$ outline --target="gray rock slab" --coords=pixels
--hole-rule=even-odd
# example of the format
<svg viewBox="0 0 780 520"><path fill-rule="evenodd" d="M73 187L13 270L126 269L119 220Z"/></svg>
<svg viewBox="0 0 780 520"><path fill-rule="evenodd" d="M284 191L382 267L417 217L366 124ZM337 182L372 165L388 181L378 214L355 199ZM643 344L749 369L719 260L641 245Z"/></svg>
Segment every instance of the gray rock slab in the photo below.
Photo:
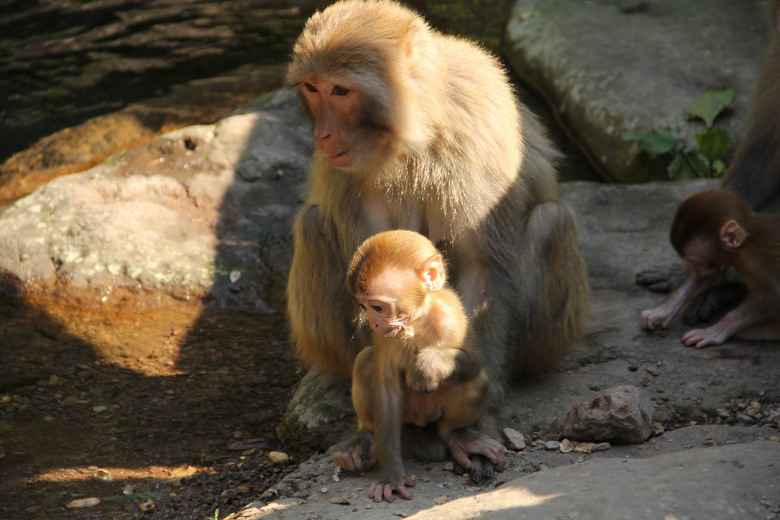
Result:
<svg viewBox="0 0 780 520"><path fill-rule="evenodd" d="M739 518L768 518L780 505L777 478L780 474L780 443L761 440L756 427L728 433L739 428L715 426L708 429L686 428L666 445L675 447L660 451L650 449L640 458L616 449L587 456L539 451L509 454L508 468L487 486L473 487L467 479L445 470L442 462L424 465L411 462L406 467L416 478L413 500L377 504L366 496L373 475L355 476L341 474L334 481L334 466L327 455L317 455L299 467L276 487L287 496L255 502L234 515L230 520L289 519L383 519L397 516L423 519L446 518L580 518L588 519L659 518L699 518L716 519ZM741 438L742 443L704 447L700 444L681 444L681 441L703 440L705 433L709 437Z"/></svg>
<svg viewBox="0 0 780 520"><path fill-rule="evenodd" d="M512 481L493 491L457 500L409 517L417 520L436 519L458 520L476 517L502 519L570 518L602 520L616 519L697 518L705 519L766 518L773 513L780 490L777 480L780 475L780 443L757 442L714 449L695 449L680 453L636 460L620 459L596 460L532 474Z"/></svg>
<svg viewBox="0 0 780 520"><path fill-rule="evenodd" d="M290 222L302 197L301 191L311 152L310 127L298 108L298 99L290 92L278 91L251 108L211 125L188 127L162 136L149 144L122 152L84 173L58 178L0 212L0 272L24 288L37 287L47 291L63 287L93 291L102 301L110 300L115 289L153 291L182 299L210 298L220 304L261 311L271 310L268 302L279 298L291 257Z"/></svg>
<svg viewBox="0 0 780 520"><path fill-rule="evenodd" d="M621 138L623 131L667 128L694 145L693 136L703 130L703 125L684 121L683 109L709 86L728 86L735 89L737 96L731 112L717 121L736 140L744 124L748 103L768 36L768 24L760 0L685 0L616 1L612 0L518 0L514 5L505 35L504 51L513 70L545 97L569 133L605 175L612 180L631 182L666 178L663 164L640 155L636 147Z"/></svg>

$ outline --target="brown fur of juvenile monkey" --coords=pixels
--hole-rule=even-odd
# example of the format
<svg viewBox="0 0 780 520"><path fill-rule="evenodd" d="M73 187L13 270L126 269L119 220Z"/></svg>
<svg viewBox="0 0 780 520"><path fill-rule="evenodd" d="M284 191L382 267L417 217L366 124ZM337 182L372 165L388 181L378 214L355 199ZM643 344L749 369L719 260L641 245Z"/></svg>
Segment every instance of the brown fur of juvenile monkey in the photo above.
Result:
<svg viewBox="0 0 780 520"><path fill-rule="evenodd" d="M737 274L748 286L748 294L743 302L710 327L690 330L683 335L682 342L687 346L702 347L720 344L733 336L749 339L780 340L780 214L754 214L739 196L728 190L708 190L689 197L678 207L670 230L670 239L677 253L690 264L691 270L685 282L662 304L641 313L641 321L644 328L652 331L658 322L664 329L686 303L718 281L728 266L734 266Z"/></svg>
<svg viewBox="0 0 780 520"><path fill-rule="evenodd" d="M767 3L770 14L771 35L754 90L745 129L724 177L724 186L733 190L744 198L752 210L760 212L780 211L780 0L771 0Z"/></svg>
<svg viewBox="0 0 780 520"><path fill-rule="evenodd" d="M570 210L560 203L554 165L557 155L534 117L517 104L506 74L496 59L472 43L437 33L417 14L393 1L340 1L311 17L295 45L288 73L289 84L296 87L313 122L315 145L307 197L294 223L294 252L288 284L288 315L297 354L310 366L351 376L353 359L369 340L356 325L357 311L344 279L352 253L365 238L380 231L402 228L419 231L444 249L453 282L469 316L474 343L479 346L491 384L488 408L495 410L510 375L541 372L552 367L570 352L581 336L587 315L588 276L576 242L576 224Z"/></svg>
<svg viewBox="0 0 780 520"><path fill-rule="evenodd" d="M352 386L352 397L358 419L358 434L335 449L334 458L336 464L349 470L370 468L376 458L380 465L380 480L371 487L370 494L376 501L392 501L394 492L411 499L401 451L402 423L412 423L421 428L435 423L440 437L461 460L467 455L459 451L457 431L473 425L479 418L486 400L489 382L479 353L467 339L468 319L455 291L446 286L446 268L442 256L428 239L418 233L405 230L381 232L369 238L357 250L350 265L347 280L352 293L361 306L372 335L372 345L359 352L355 365ZM477 455L474 466L468 458L466 464L473 467L472 480L481 481L484 472L492 476L493 463L503 467L503 447L496 440L484 439L485 454L492 462ZM373 451L367 434L371 434L376 444Z"/></svg>

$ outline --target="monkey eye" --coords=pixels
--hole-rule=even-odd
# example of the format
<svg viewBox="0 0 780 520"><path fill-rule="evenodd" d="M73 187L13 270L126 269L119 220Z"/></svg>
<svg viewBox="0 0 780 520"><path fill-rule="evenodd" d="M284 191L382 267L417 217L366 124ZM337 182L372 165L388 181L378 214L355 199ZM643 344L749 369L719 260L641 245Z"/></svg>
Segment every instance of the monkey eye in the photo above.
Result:
<svg viewBox="0 0 780 520"><path fill-rule="evenodd" d="M306 82L305 81L304 86L308 91L313 93L316 92L317 92L317 88L313 85L310 83Z"/></svg>
<svg viewBox="0 0 780 520"><path fill-rule="evenodd" d="M351 91L345 87L338 85L337 85L333 87L332 91L332 95L341 96L345 96Z"/></svg>
<svg viewBox="0 0 780 520"><path fill-rule="evenodd" d="M372 304L371 306L372 310L373 310L378 313L382 313L384 311L384 307L380 306L382 305Z"/></svg>

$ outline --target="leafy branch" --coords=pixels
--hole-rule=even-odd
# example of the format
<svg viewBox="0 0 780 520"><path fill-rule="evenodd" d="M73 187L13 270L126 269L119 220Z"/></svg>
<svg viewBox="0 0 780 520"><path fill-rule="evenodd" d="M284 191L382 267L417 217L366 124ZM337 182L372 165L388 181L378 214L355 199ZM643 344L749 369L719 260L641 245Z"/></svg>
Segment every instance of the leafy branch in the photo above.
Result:
<svg viewBox="0 0 780 520"><path fill-rule="evenodd" d="M695 136L697 147L688 147L685 142L664 128L643 132L626 131L622 135L622 139L635 142L640 150L653 158L666 154L675 155L667 168L668 178L675 180L691 179L699 177L717 177L724 171L725 165L722 158L732 144L732 140L724 129L713 126L714 122L734 101L735 93L733 89L726 87L710 87L688 106L683 113L687 120L699 119L704 122L707 130Z"/></svg>

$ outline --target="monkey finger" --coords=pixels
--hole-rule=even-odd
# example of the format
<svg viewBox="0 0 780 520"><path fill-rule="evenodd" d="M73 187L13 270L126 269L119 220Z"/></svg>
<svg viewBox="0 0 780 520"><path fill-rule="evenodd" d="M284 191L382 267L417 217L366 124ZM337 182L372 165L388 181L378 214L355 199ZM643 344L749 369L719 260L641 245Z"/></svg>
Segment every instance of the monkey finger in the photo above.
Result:
<svg viewBox="0 0 780 520"><path fill-rule="evenodd" d="M358 450L355 450L351 455L351 462L354 466L354 467L358 472L362 472L365 470L362 458Z"/></svg>
<svg viewBox="0 0 780 520"><path fill-rule="evenodd" d="M389 495L392 501L394 491L397 491L404 499L409 500L412 498L412 494L410 490L406 489L405 484L386 484L385 497Z"/></svg>
<svg viewBox="0 0 780 520"><path fill-rule="evenodd" d="M351 472L355 470L353 465L351 459L347 453L343 452L338 452L334 454L334 461L335 465L339 467L343 470Z"/></svg>
<svg viewBox="0 0 780 520"><path fill-rule="evenodd" d="M471 465L471 461L468 455L459 447L455 449L451 448L451 454L453 458L461 466L465 469L469 469Z"/></svg>

